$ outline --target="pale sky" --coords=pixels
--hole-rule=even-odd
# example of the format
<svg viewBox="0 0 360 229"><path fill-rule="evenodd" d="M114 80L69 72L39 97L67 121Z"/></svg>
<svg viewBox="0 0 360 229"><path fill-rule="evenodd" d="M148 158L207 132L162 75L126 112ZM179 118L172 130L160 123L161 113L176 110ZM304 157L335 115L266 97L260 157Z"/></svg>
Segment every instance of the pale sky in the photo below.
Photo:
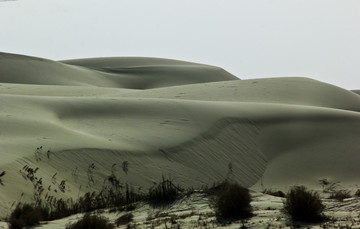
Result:
<svg viewBox="0 0 360 229"><path fill-rule="evenodd" d="M242 79L273 77L298 76L308 77L349 89L360 89L360 0L197 0L28 0L8 1L0 0L0 51L40 57L56 60L79 58L117 56L146 56L176 59L219 66Z"/></svg>

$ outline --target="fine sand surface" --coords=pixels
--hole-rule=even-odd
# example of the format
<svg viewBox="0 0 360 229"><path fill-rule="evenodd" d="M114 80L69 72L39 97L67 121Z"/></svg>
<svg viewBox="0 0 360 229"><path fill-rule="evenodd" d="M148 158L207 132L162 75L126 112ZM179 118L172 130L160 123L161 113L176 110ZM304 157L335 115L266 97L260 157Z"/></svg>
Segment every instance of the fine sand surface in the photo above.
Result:
<svg viewBox="0 0 360 229"><path fill-rule="evenodd" d="M360 96L355 93L329 84L306 78L273 78L250 80L240 80L219 67L166 59L125 57L55 61L0 52L0 172L5 171L0 188L0 216L6 216L16 201L32 201L35 186L24 175L24 166L39 168L35 175L42 177L42 184L45 188L44 195L55 195L61 198L76 198L87 191L100 190L112 172L120 178L121 182L130 184L135 190L145 191L164 176L172 178L174 182L186 186L200 187L230 178L252 189L273 188L287 190L291 185L302 184L316 188L320 187L318 181L325 178L331 181L354 187L360 184L359 174L360 148ZM61 192L58 187L64 179L66 188ZM89 167L94 162L95 170Z"/></svg>

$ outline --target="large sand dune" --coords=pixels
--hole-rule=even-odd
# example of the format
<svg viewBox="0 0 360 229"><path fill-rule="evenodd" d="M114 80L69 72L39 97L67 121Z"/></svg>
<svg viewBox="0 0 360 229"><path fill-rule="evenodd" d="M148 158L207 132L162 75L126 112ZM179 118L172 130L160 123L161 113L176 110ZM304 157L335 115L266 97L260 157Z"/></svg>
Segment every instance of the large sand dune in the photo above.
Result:
<svg viewBox="0 0 360 229"><path fill-rule="evenodd" d="M0 53L0 147L1 151L0 170L6 171L0 193L1 213L5 216L14 201L31 200L33 193L33 185L24 179L19 171L26 165L39 168L37 174L42 177L44 186L52 186L48 192L54 194L54 190L62 179L66 181L66 190L55 195L77 198L80 193L101 188L107 176L115 171L122 181L130 184L135 188L145 190L161 179L161 175L173 177L176 182L186 186L200 187L229 177L248 187L287 187L299 183L316 186L319 179L324 178L349 184L357 184L359 171L360 145L356 143L360 136L360 96L344 89L307 78L280 78L249 80L239 80L220 68L180 61L152 58L103 58L72 60L59 62L11 54ZM88 184L88 167L93 163L97 166L93 172L94 184ZM51 178L56 173L57 180L54 185ZM128 171L121 166L128 161ZM35 154L36 148L40 146L44 148Z"/></svg>

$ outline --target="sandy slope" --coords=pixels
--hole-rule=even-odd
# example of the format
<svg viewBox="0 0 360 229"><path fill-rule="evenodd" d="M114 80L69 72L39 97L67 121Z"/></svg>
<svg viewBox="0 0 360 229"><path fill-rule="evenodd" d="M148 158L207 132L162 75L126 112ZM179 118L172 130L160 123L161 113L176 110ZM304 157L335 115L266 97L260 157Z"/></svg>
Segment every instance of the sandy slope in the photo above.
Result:
<svg viewBox="0 0 360 229"><path fill-rule="evenodd" d="M162 175L173 177L178 184L197 187L219 181L229 176L247 187L261 188L261 184L266 187L280 187L285 188L298 183L317 186L318 179L323 178L355 185L358 180L359 145L355 143L360 136L360 97L354 93L328 84L305 78L283 78L248 80L235 80L233 76L218 68L179 61L149 58L109 58L74 60L58 62L36 58L0 53L0 145L1 153L0 170L6 171L0 193L1 213L5 216L14 201L31 200L33 193L33 184L23 178L21 171L24 165L39 167L38 176L43 178L43 186L48 188L46 194L75 198L85 191L101 189L106 178L113 170L122 181L131 184L135 189L145 190L159 180ZM89 182L88 169L93 162L96 167L93 173L94 184ZM62 180L66 181L65 192L59 192L58 185ZM36 162L35 149L42 145L44 150L37 152ZM128 171L121 165L128 161ZM137 90L140 88L155 88L146 90ZM56 180L51 180L56 172Z"/></svg>

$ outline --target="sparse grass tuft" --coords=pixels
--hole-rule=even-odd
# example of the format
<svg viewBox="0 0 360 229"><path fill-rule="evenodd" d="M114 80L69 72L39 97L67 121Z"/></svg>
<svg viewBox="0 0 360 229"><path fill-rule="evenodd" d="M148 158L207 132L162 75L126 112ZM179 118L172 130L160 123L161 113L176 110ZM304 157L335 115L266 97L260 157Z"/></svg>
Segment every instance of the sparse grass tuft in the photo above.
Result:
<svg viewBox="0 0 360 229"><path fill-rule="evenodd" d="M287 193L286 198L284 205L283 211L288 215L295 221L312 222L320 222L324 220L324 216L322 214L326 206L323 205L318 193L309 191L303 186L295 186Z"/></svg>
<svg viewBox="0 0 360 229"><path fill-rule="evenodd" d="M343 201L344 199L349 198L351 197L350 192L351 191L343 190L339 190L335 192L331 194L332 195L328 198L333 199L340 201Z"/></svg>
<svg viewBox="0 0 360 229"><path fill-rule="evenodd" d="M109 223L109 220L103 217L95 215L90 215L90 213L86 213L83 217L83 218L76 222L76 223L69 225L66 226L66 229L114 229L115 227L113 224Z"/></svg>
<svg viewBox="0 0 360 229"><path fill-rule="evenodd" d="M211 200L211 204L215 211L216 216L219 221L226 220L235 220L248 218L252 216L252 208L250 204L251 200L251 196L249 190L235 183L231 183L227 181L225 181L220 184L211 190L215 192L215 196Z"/></svg>

